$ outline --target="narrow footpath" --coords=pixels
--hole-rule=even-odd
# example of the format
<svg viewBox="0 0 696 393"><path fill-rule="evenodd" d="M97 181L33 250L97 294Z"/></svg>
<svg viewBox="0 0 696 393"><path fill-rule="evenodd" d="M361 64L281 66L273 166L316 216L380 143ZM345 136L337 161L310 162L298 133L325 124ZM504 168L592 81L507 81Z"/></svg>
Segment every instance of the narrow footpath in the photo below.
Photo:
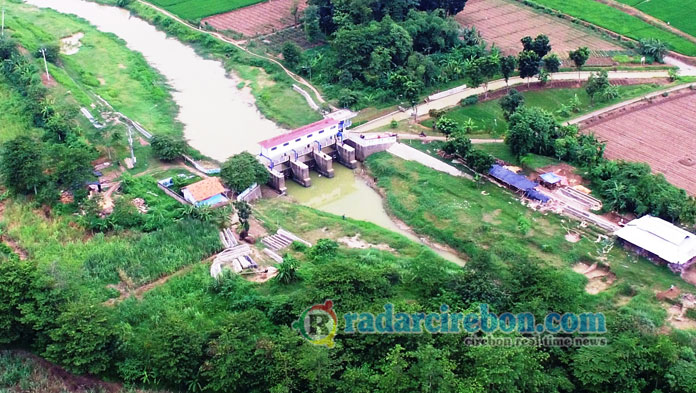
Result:
<svg viewBox="0 0 696 393"><path fill-rule="evenodd" d="M415 161L423 165L436 170L453 176L462 177L473 180L472 176L459 170L453 166L443 162L427 154L405 144L396 142L386 151L404 160Z"/></svg>

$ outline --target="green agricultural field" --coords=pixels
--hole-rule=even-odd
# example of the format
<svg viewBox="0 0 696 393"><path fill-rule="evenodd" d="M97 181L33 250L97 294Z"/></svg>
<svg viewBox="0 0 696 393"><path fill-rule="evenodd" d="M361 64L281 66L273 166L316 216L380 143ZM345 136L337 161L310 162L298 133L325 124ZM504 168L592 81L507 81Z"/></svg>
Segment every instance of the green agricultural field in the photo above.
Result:
<svg viewBox="0 0 696 393"><path fill-rule="evenodd" d="M254 4L264 1L265 0L151 0L152 3L162 7L175 14L183 18L190 20L195 20L245 7Z"/></svg>
<svg viewBox="0 0 696 393"><path fill-rule="evenodd" d="M596 102L592 103L584 88L570 88L550 89L522 92L525 99L525 105L539 107L553 113L561 120L566 120L633 98L641 96L666 87L651 84L637 85L618 86L621 97L608 102ZM477 127L472 134L487 134L501 136L507 131L507 125L499 104L500 100L496 99L468 106L457 107L447 112L445 116L453 119L462 124L469 119L473 120ZM576 95L579 101L579 111L571 113L570 117L564 117L558 112L562 105L567 105ZM422 125L433 128L434 119L429 119L422 122Z"/></svg>
<svg viewBox="0 0 696 393"><path fill-rule="evenodd" d="M620 2L636 8L652 16L669 23L673 26L691 35L696 37L696 25L695 21L696 13L696 2L691 1L673 0L650 1L648 0L616 0Z"/></svg>
<svg viewBox="0 0 696 393"><path fill-rule="evenodd" d="M644 38L656 38L668 43L674 51L691 56L696 56L696 43L643 21L636 17L627 14L617 9L596 1L580 0L528 0L531 2L551 8L578 18L636 40ZM679 9L685 22L693 24L693 13L690 13L680 5L687 2L680 2L673 0L673 4L679 4ZM655 7L661 7L664 2L656 2Z"/></svg>

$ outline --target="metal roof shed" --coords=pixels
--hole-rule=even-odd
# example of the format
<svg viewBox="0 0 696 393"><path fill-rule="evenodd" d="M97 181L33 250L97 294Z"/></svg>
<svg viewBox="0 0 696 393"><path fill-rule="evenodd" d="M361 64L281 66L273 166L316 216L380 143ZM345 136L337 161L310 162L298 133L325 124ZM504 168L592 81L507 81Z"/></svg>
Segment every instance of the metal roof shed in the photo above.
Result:
<svg viewBox="0 0 696 393"><path fill-rule="evenodd" d="M650 253L671 264L680 265L684 265L694 261L696 257L696 235L693 234L657 217L647 215L630 222L624 227L615 232L615 235L621 239Z"/></svg>
<svg viewBox="0 0 696 393"><path fill-rule="evenodd" d="M556 174L552 172L548 172L541 175L540 176L541 179L546 183L555 185L561 182L561 177Z"/></svg>
<svg viewBox="0 0 696 393"><path fill-rule="evenodd" d="M521 175L519 175L499 165L493 165L489 172L489 175L496 179L513 188L520 191L526 191L535 188L538 184Z"/></svg>

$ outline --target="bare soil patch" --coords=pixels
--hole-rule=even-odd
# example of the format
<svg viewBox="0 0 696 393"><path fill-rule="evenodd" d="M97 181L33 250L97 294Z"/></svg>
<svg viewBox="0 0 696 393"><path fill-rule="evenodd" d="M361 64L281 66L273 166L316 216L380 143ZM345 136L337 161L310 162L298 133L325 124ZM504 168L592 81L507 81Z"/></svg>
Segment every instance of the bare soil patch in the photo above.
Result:
<svg viewBox="0 0 696 393"><path fill-rule="evenodd" d="M578 263L573 266L573 270L578 273L585 275L589 281L585 288L586 292L590 294L597 294L605 290L612 285L616 278L615 274L611 272L608 268L597 264L589 265L585 263Z"/></svg>
<svg viewBox="0 0 696 393"><path fill-rule="evenodd" d="M565 236L565 238L568 242L575 243L579 242L581 239L581 235L575 232L571 232L573 233L567 233Z"/></svg>
<svg viewBox="0 0 696 393"><path fill-rule="evenodd" d="M65 392L76 393L96 392L111 393L115 393L123 391L122 385L115 383L102 381L94 377L86 376L80 376L70 373L61 367L35 355L29 352L21 350L13 350L10 354L24 359L24 361L32 365L32 371L31 380L36 384L33 388L32 392L50 393L61 393ZM11 388L8 392L23 392L26 390L13 390Z"/></svg>
<svg viewBox="0 0 696 393"><path fill-rule="evenodd" d="M482 219L484 222L495 225L499 225L502 223L499 219L498 221L497 218L500 214L502 211L501 209L497 209L493 211L492 212L483 214Z"/></svg>
<svg viewBox="0 0 696 393"><path fill-rule="evenodd" d="M621 46L605 39L598 35L575 26L571 23L549 15L540 14L525 6L504 0L469 0L463 11L456 15L455 19L463 26L475 26L485 40L490 43L495 43L505 55L515 55L523 48L519 40L526 35L534 37L540 34L546 34L549 38L554 52L566 57L569 50L574 50L585 45L592 50L592 58L603 57L603 51L624 50ZM592 61L588 61L587 65L591 65Z"/></svg>
<svg viewBox="0 0 696 393"><path fill-rule="evenodd" d="M663 303L667 310L668 315L667 322L675 328L683 330L696 330L696 321L685 316L685 313L690 309L696 309L696 297L692 294L683 294L678 303L671 305L668 303Z"/></svg>
<svg viewBox="0 0 696 393"><path fill-rule="evenodd" d="M204 25L208 25L220 31L233 31L251 37L262 34L268 34L299 23L299 17L304 9L307 7L307 1L301 0L298 4L298 18L297 22L291 11L294 0L274 0L253 5L239 9L205 18L200 22Z"/></svg>
<svg viewBox="0 0 696 393"><path fill-rule="evenodd" d="M72 55L78 53L79 49L82 45L81 39L84 37L84 33L79 32L69 36L60 39L60 53L67 55Z"/></svg>
<svg viewBox="0 0 696 393"><path fill-rule="evenodd" d="M345 236L337 239L338 242L343 244L350 248L359 249L366 249L373 248L384 251L395 252L395 250L387 244L382 243L378 244L373 244L361 239L361 235L362 234L358 233L351 237Z"/></svg>
<svg viewBox="0 0 696 393"><path fill-rule="evenodd" d="M694 264L681 274L681 278L685 281L693 285L696 285L696 264Z"/></svg>
<svg viewBox="0 0 696 393"><path fill-rule="evenodd" d="M663 173L667 180L676 186L684 189L692 195L696 195L696 167L690 165L696 158L696 124L693 120L696 116L696 92L686 89L679 92L673 92L667 97L660 97L647 102L640 102L628 108L584 123L583 132L593 133L601 140L607 143L605 156L608 158L649 163L654 173Z"/></svg>

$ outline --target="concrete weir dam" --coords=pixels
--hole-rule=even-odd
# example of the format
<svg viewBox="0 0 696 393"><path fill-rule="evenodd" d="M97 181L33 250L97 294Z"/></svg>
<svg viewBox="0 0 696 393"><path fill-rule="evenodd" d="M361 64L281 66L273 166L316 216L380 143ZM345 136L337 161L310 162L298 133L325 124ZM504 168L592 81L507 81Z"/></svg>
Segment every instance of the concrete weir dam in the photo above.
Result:
<svg viewBox="0 0 696 393"><path fill-rule="evenodd" d="M311 180L309 174L311 168L323 176L330 178L334 176L333 164L334 160L351 169L357 168L357 161L364 161L369 155L388 149L396 140L396 136L386 135L367 138L363 135L350 133L347 129L350 125L355 113L345 110L341 110L327 115L325 119L302 127L285 134L260 142L261 151L258 158L267 168L271 176L269 185L281 193L286 193L285 179L290 178L305 187L311 187Z"/></svg>

